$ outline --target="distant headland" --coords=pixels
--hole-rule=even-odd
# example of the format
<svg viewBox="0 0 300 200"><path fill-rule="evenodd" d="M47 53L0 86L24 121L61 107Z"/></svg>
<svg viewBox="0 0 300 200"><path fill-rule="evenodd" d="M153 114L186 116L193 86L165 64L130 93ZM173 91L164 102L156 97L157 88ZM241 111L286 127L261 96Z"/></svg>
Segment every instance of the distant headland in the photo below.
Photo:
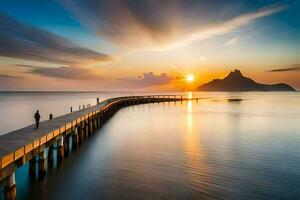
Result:
<svg viewBox="0 0 300 200"><path fill-rule="evenodd" d="M295 91L295 89L289 85L284 83L272 84L271 85L258 83L251 79L247 77L243 76L243 74L237 69L235 69L235 70L231 72L223 79L215 79L198 87L197 90L202 91Z"/></svg>

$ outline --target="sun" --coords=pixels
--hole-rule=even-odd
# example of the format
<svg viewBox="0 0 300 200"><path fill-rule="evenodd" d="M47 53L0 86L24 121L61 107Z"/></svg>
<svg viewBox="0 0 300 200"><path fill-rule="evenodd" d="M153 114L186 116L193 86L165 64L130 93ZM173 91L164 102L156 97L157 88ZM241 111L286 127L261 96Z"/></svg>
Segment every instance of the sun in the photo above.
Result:
<svg viewBox="0 0 300 200"><path fill-rule="evenodd" d="M188 74L186 78L187 82L189 82L190 83L194 81L195 79L193 74L189 74L189 76Z"/></svg>

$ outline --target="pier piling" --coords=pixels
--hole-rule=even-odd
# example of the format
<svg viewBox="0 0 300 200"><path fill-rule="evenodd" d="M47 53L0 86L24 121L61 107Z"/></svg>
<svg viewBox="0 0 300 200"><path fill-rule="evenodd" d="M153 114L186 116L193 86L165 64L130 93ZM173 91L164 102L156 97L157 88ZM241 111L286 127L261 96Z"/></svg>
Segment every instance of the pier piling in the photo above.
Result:
<svg viewBox="0 0 300 200"><path fill-rule="evenodd" d="M80 127L78 126L79 127L75 127L73 133L72 140L73 138L72 147L74 150L77 146L79 142L79 136L78 135L80 134L78 134Z"/></svg>
<svg viewBox="0 0 300 200"><path fill-rule="evenodd" d="M14 172L8 176L5 181L4 192L4 196L5 200L15 200L16 198L16 185L15 176L15 172Z"/></svg>
<svg viewBox="0 0 300 200"><path fill-rule="evenodd" d="M88 123L88 135L91 136L93 132L93 123L91 118L89 118Z"/></svg>
<svg viewBox="0 0 300 200"><path fill-rule="evenodd" d="M53 154L53 145L51 145L50 147L49 145L48 154L48 161L49 165L52 165L54 160L53 157L54 157Z"/></svg>
<svg viewBox="0 0 300 200"><path fill-rule="evenodd" d="M29 174L31 178L35 178L36 172L36 157L34 157L30 160L29 161Z"/></svg>
<svg viewBox="0 0 300 200"><path fill-rule="evenodd" d="M85 128L84 127L84 122L81 122L79 128L79 142L82 143L83 143L84 137Z"/></svg>
<svg viewBox="0 0 300 200"><path fill-rule="evenodd" d="M64 148L63 147L64 151L64 155L67 155L69 151L69 147L70 135L65 135L63 140L63 144Z"/></svg>
<svg viewBox="0 0 300 200"><path fill-rule="evenodd" d="M47 161L46 151L45 150L39 153L39 155L38 168L39 166L39 177L41 178L45 176L46 174L47 164L46 160Z"/></svg>
<svg viewBox="0 0 300 200"><path fill-rule="evenodd" d="M64 141L63 141L64 139L62 135L58 140L57 143L57 158L58 160L62 160L64 157Z"/></svg>
<svg viewBox="0 0 300 200"><path fill-rule="evenodd" d="M84 133L85 138L88 138L89 134L88 136L89 132L89 124L87 120L85 123L85 135Z"/></svg>

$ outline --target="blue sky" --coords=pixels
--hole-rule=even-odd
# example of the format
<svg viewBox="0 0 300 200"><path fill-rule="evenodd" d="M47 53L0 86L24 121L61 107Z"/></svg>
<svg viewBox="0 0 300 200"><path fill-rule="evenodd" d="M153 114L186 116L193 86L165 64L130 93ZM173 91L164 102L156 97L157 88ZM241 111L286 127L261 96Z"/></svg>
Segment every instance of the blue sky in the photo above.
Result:
<svg viewBox="0 0 300 200"><path fill-rule="evenodd" d="M206 0L168 0L164 1L154 0L137 1L129 0L94 1L90 0L2 0L0 4L1 20L3 24L0 28L0 78L0 90L54 90L59 89L72 90L79 87L83 90L125 89L179 89L171 82L179 76L185 76L189 73L197 74L198 84L203 83L214 77L222 77L235 67L240 69L259 81L270 83L277 82L287 82L298 88L300 87L299 76L300 61L299 57L300 49L300 1L250 0L239 1L233 0L210 1ZM37 87L35 83L41 81L50 82L55 80L54 86L41 85ZM279 68L296 69L292 71L288 70L268 72ZM99 88L93 85L102 85ZM140 88L145 85L149 88Z"/></svg>

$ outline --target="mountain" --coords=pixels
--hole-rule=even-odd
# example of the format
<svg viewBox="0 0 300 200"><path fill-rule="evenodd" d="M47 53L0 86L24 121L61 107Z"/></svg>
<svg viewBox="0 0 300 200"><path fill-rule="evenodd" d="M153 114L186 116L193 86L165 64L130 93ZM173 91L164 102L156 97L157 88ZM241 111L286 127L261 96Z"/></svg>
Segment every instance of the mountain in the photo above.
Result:
<svg viewBox="0 0 300 200"><path fill-rule="evenodd" d="M198 86L198 90L205 91L295 91L295 89L287 84L283 83L274 84L270 85L266 84L262 84L258 83L251 79L243 76L243 75L239 70L235 69L234 71L230 72L230 74L223 79L215 79L199 87Z"/></svg>

